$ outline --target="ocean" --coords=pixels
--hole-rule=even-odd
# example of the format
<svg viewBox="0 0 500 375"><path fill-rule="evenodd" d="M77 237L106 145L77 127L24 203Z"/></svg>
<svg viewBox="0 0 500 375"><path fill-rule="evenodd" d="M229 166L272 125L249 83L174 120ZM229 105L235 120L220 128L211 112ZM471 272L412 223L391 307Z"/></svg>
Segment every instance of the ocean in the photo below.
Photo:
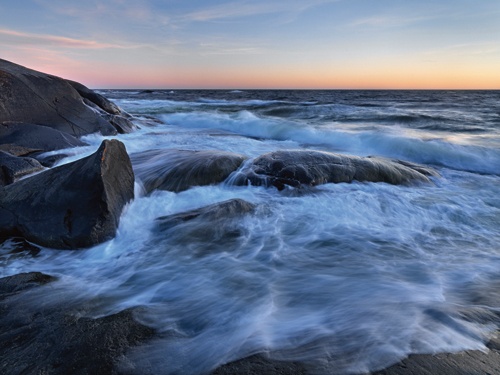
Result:
<svg viewBox="0 0 500 375"><path fill-rule="evenodd" d="M76 304L92 300L92 306L79 314L98 318L137 306L136 319L160 332L159 338L126 354L138 374L145 368L155 374L199 374L244 357L265 351L273 360L300 361L315 374L361 373L386 367L413 353L455 352L470 349L484 350L491 333L498 328L486 313L500 310L500 91L246 90L99 90L102 94L135 116L153 116L165 122L130 133L107 138L96 134L81 138L90 146L54 152L67 154L61 165L94 153L103 139L116 138L124 143L129 154L156 149L217 150L238 153L252 158L279 149L311 149L358 156L381 155L433 166L442 177L431 177L433 184L406 186L361 182L320 185L309 189L287 188L280 191L273 187L231 185L231 176L221 184L194 188L178 193L157 190L146 195L139 179L135 183L135 199L124 209L115 239L89 249L70 251L41 248L26 250L15 238L0 244L0 276L9 276L20 272L39 271L60 278L37 298L46 305L64 298ZM155 218L194 209L237 197L258 206L255 212L233 220L228 231L213 223L193 220L162 233L157 230Z"/></svg>

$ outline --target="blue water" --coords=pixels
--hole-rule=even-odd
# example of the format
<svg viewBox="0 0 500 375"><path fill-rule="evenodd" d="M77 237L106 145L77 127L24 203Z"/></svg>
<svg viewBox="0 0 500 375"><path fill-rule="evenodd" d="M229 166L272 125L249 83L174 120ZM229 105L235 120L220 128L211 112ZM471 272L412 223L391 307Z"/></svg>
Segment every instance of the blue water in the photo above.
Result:
<svg viewBox="0 0 500 375"><path fill-rule="evenodd" d="M13 253L17 243L11 239L0 246L0 274L4 276L27 271L39 271L59 277L59 281L39 295L46 302L61 295L78 302L94 300L93 308L81 313L93 317L111 314L128 307L143 306L136 319L159 330L165 337L127 354L133 372L139 373L146 367L156 374L199 374L227 362L265 351L274 359L303 361L307 367L318 373L360 373L389 366L411 353L453 352L468 349L483 349L496 324L463 317L472 311L498 311L500 276L500 91L394 91L170 90L147 92L136 90L102 90L103 94L132 114L154 116L165 122L115 137L125 143L129 154L154 149L220 150L243 154L251 158L279 149L314 149L361 156L384 155L433 166L443 178L433 178L433 185L409 187L377 183L325 184L308 191L232 185L227 181L215 186L195 187L180 193L155 191L147 196L137 180L135 200L124 209L116 239L87 250L63 251L42 248L36 255L24 251ZM227 227L196 220L160 233L155 225L155 218L188 210L238 197L258 206L255 212L232 220ZM95 151L105 136L91 135L83 138L91 146L59 151L71 154L60 163L72 162Z"/></svg>

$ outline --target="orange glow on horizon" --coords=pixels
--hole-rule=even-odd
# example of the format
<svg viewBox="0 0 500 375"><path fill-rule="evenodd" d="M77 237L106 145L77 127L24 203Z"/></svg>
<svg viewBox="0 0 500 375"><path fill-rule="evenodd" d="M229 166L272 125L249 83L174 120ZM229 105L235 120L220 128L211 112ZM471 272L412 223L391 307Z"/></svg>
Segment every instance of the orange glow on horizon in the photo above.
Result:
<svg viewBox="0 0 500 375"><path fill-rule="evenodd" d="M309 68L289 66L285 67L269 66L257 67L173 67L157 65L153 66L137 67L131 65L93 62L85 63L75 61L68 58L57 64L58 57L33 59L31 55L29 59L39 64L29 64L26 58L9 60L30 68L80 82L91 88L130 89L146 88L157 89L456 89L473 89L500 90L500 70L495 66L486 66L471 68L444 64L436 66L423 66L405 64L401 62L392 66L385 66L381 63L372 65L368 68L360 64L353 66L318 66Z"/></svg>

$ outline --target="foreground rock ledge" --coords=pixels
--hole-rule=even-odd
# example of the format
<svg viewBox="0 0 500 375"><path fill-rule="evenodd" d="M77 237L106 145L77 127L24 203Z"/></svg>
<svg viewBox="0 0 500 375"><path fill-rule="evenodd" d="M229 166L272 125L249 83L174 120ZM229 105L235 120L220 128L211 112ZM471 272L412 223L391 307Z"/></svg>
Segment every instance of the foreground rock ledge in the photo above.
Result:
<svg viewBox="0 0 500 375"><path fill-rule="evenodd" d="M310 150L280 150L261 155L234 177L234 184L239 185L249 184L263 186L274 186L281 190L287 185L295 187L312 186L328 183L352 182L354 180L372 182L383 182L396 185L422 182L427 183L431 182L428 176L440 177L438 173L431 168L423 165L396 159L379 156L362 157Z"/></svg>
<svg viewBox="0 0 500 375"><path fill-rule="evenodd" d="M21 236L36 244L48 247L62 249L72 249L92 246L110 239L115 235L121 213L125 204L134 198L134 176L131 163L123 143L116 140L105 140L94 154L72 163L57 167L7 186L0 190L0 237Z"/></svg>
<svg viewBox="0 0 500 375"><path fill-rule="evenodd" d="M122 374L115 366L118 361L124 368L124 354L131 348L144 343L155 336L154 330L137 322L134 317L137 308L124 310L116 314L95 319L81 316L93 306L93 301L76 303L65 293L50 294L46 288L56 288L52 284L57 278L37 272L31 272L0 278L0 373L12 375L30 374L73 375L99 375Z"/></svg>

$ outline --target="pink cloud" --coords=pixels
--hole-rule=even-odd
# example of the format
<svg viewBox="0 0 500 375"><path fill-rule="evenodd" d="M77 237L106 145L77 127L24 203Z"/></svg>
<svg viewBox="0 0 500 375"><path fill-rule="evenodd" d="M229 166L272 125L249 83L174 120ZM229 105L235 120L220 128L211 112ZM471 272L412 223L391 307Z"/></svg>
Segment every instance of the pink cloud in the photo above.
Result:
<svg viewBox="0 0 500 375"><path fill-rule="evenodd" d="M122 49L135 48L133 47L127 47L114 44L98 43L100 42L75 39L63 37L47 35L38 35L26 33L20 33L15 31L0 29L0 44L13 46L28 45L34 46L35 45L41 45L59 47L78 49L96 49L117 48Z"/></svg>

